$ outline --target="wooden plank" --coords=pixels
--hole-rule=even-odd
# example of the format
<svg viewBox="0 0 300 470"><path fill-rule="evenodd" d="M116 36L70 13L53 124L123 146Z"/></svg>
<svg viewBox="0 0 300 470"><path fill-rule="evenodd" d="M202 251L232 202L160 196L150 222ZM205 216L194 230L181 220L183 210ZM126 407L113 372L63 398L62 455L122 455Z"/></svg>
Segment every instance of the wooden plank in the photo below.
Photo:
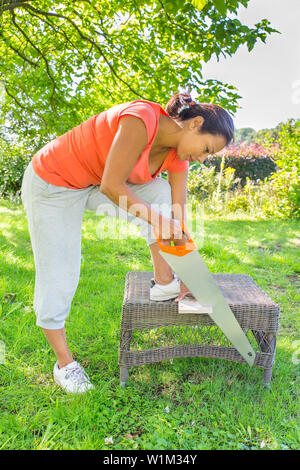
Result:
<svg viewBox="0 0 300 470"><path fill-rule="evenodd" d="M189 295L183 299L178 302L178 313L181 314L208 314L212 313L212 306L208 305L201 305L193 296Z"/></svg>

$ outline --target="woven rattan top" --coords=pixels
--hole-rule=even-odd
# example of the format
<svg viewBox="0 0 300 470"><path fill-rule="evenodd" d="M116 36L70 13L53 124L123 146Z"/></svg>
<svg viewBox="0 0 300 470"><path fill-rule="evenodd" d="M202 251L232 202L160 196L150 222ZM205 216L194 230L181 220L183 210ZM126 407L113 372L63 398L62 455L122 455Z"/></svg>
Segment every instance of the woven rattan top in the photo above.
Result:
<svg viewBox="0 0 300 470"><path fill-rule="evenodd" d="M178 311L178 303L173 300L165 301L150 301L150 281L153 276L153 272L141 271L129 271L126 276L124 297L122 311L122 327L131 329L142 328L147 324L153 326L172 324L194 324L199 322L209 324L214 323L207 314L198 315L194 314L179 315ZM211 273L214 279L220 288L231 309L242 327L253 329L259 331L277 331L278 327L279 307L267 294L262 291L249 275L243 274L235 274Z"/></svg>

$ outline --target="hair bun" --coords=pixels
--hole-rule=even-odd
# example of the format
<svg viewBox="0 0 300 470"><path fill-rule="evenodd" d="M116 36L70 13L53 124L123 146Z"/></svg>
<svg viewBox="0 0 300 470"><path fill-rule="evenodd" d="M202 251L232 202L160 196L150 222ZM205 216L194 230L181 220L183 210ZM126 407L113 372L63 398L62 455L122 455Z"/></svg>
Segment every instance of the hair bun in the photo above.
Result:
<svg viewBox="0 0 300 470"><path fill-rule="evenodd" d="M180 113L184 110L191 107L189 106L195 104L196 104L193 100L189 92L185 92L181 93L178 93L172 96L172 97L167 104L165 108L170 117L178 117Z"/></svg>
<svg viewBox="0 0 300 470"><path fill-rule="evenodd" d="M181 122L201 115L204 119L203 125L201 127L201 133L208 133L214 135L222 135L225 139L228 146L234 137L234 124L231 116L225 109L218 105L213 103L199 103L193 100L189 92L182 93L178 93L172 96L165 107L166 111L171 118L179 119Z"/></svg>

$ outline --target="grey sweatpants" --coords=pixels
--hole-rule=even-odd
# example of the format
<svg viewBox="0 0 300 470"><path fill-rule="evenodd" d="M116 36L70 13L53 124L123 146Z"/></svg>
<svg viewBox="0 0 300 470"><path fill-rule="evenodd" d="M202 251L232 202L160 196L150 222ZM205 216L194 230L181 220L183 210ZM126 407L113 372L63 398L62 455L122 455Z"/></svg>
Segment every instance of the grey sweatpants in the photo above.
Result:
<svg viewBox="0 0 300 470"><path fill-rule="evenodd" d="M140 218L129 213L112 202L109 198L99 191L99 186L91 186L81 189L73 189L52 185L41 178L34 172L31 161L25 171L22 184L21 197L27 217L31 242L34 256L35 270L34 308L37 318L36 325L48 329L59 329L63 327L79 282L81 255L81 230L83 215L85 209L101 213L101 208L113 207L117 217L122 218L141 227L140 235L146 239L148 245L156 241L152 226ZM165 216L170 218L172 205L171 187L165 179L158 177L144 184L125 183L143 200Z"/></svg>

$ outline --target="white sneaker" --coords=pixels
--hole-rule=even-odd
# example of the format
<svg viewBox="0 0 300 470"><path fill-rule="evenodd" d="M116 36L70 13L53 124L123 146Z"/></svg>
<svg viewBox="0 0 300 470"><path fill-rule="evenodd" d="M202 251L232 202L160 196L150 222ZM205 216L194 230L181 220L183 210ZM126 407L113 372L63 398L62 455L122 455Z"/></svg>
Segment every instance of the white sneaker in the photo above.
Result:
<svg viewBox="0 0 300 470"><path fill-rule="evenodd" d="M156 283L152 277L151 281L152 285L150 288L150 300L159 301L169 300L175 298L179 295L180 291L180 280L175 274L174 278L169 284L163 285Z"/></svg>
<svg viewBox="0 0 300 470"><path fill-rule="evenodd" d="M58 360L55 364L53 374L55 383L60 386L68 393L83 393L90 389L94 389L95 388L90 381L88 376L85 371L78 362L74 361L67 365L61 368L58 367Z"/></svg>

